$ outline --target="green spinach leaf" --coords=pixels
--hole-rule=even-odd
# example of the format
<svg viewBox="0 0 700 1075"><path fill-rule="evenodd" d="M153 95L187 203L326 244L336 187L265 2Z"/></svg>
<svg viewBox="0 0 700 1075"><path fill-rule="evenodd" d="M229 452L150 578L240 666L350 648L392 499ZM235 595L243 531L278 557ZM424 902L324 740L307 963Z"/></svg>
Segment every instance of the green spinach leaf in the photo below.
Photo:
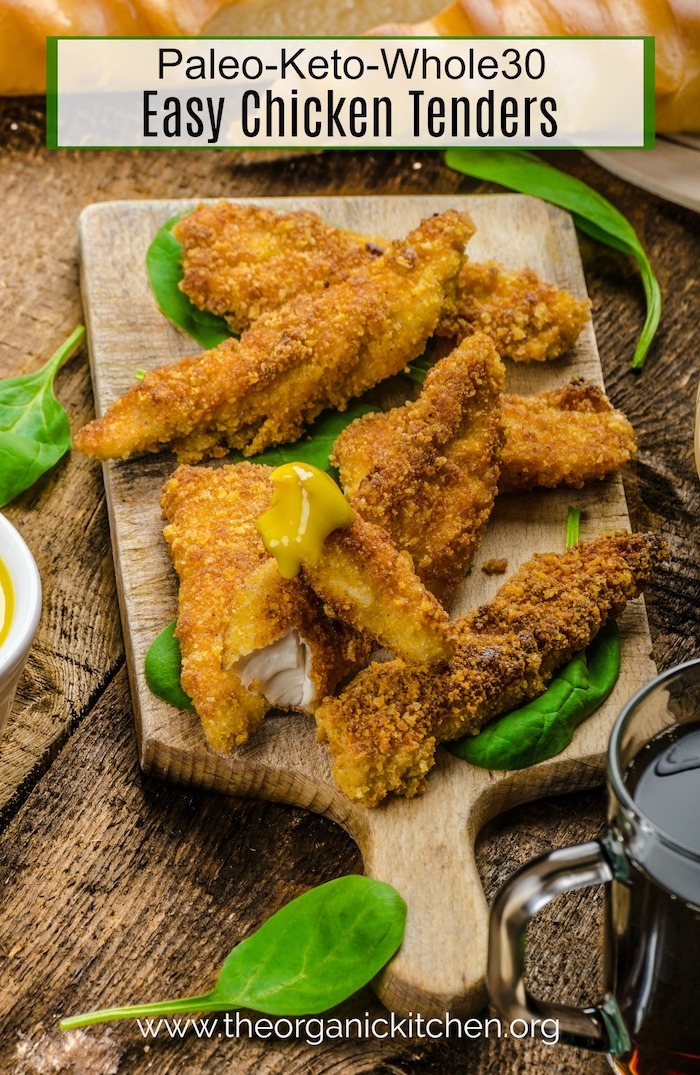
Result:
<svg viewBox="0 0 700 1075"><path fill-rule="evenodd" d="M173 620L153 641L150 645L145 658L145 674L147 683L152 693L177 708L194 711L194 707L191 700L181 686L181 651L175 632L177 621Z"/></svg>
<svg viewBox="0 0 700 1075"><path fill-rule="evenodd" d="M531 702L491 722L477 736L467 736L446 746L453 754L477 766L492 770L517 770L539 763L561 752L572 740L576 727L596 710L609 695L618 679L620 664L619 630L615 621L609 621L583 653L578 654L554 677L545 693Z"/></svg>
<svg viewBox="0 0 700 1075"><path fill-rule="evenodd" d="M659 324L662 305L660 288L645 251L634 229L624 215L599 193L580 180L556 169L532 153L514 150L490 150L452 149L447 151L445 159L447 166L466 175L493 182L522 193L539 197L570 211L577 226L592 237L633 257L639 266L647 305L646 321L635 350L631 368L641 368Z"/></svg>
<svg viewBox="0 0 700 1075"><path fill-rule="evenodd" d="M166 221L158 230L147 251L146 260L147 273L150 285L160 310L173 324L182 329L206 349L211 349L232 336L232 332L224 318L198 309L180 289L178 285L183 276L181 261L182 246L172 233L172 226L185 214L179 214Z"/></svg>
<svg viewBox="0 0 700 1075"><path fill-rule="evenodd" d="M81 324L75 330L41 369L31 374L0 381L0 506L4 506L16 496L31 486L69 451L71 444L68 416L53 393L53 382L59 368L79 345L85 334L85 328Z"/></svg>
<svg viewBox="0 0 700 1075"><path fill-rule="evenodd" d="M577 543L579 539L580 527L581 509L570 506L567 513L566 542L567 548Z"/></svg>
<svg viewBox="0 0 700 1075"><path fill-rule="evenodd" d="M409 364L407 376L417 384L423 384L427 375L434 363L432 358L425 354L420 357Z"/></svg>
<svg viewBox="0 0 700 1075"><path fill-rule="evenodd" d="M334 473L329 457L335 441L340 434L350 423L366 414L373 412L377 408L357 400L352 400L344 411L329 410L322 413L304 435L296 442L271 448L248 459L252 463L269 465L274 467L291 462L303 462L311 464L328 473ZM239 451L231 454L233 460L241 461L245 458Z"/></svg>
<svg viewBox="0 0 700 1075"><path fill-rule="evenodd" d="M585 651L576 655L552 680L547 690L536 699L492 721L477 736L467 736L446 746L455 755L475 765L492 770L517 770L536 764L560 753L572 740L576 727L597 709L610 694L619 676L621 656L619 630L615 621L608 621ZM566 545L570 547L579 541L581 510L570 505L567 512Z"/></svg>
<svg viewBox="0 0 700 1075"><path fill-rule="evenodd" d="M313 888L272 915L255 933L234 948L224 963L215 986L209 993L187 998L115 1008L62 1019L60 1029L67 1030L107 1020L244 1008L273 1015L309 1015L329 1010L369 982L398 950L405 930L406 903L391 885L353 874Z"/></svg>

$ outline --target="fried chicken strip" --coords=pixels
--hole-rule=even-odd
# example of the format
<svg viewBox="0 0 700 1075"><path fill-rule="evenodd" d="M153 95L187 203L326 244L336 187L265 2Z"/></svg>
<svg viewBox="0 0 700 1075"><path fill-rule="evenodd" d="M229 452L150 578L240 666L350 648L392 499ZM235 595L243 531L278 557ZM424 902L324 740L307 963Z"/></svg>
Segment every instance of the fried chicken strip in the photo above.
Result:
<svg viewBox="0 0 700 1075"><path fill-rule="evenodd" d="M578 299L567 291L544 282L529 268L517 271L508 270L493 262L481 264L467 262L461 271L454 299L446 302L438 329L438 334L460 339L475 332L483 332L491 336L500 355L518 362L543 361L556 358L572 347L590 316L590 301Z"/></svg>
<svg viewBox="0 0 700 1075"><path fill-rule="evenodd" d="M171 230L183 247L182 262L184 276L179 287L197 307L225 317L236 332L243 332L261 315L277 308L304 291L321 289L343 280L383 251L372 239L326 224L316 213L300 210L283 214L261 206L221 201L213 205L202 205L182 218Z"/></svg>
<svg viewBox="0 0 700 1075"><path fill-rule="evenodd" d="M485 337L473 336L431 369L417 401L384 413L369 414L349 425L337 439L331 456L348 499L363 516L386 528L397 545L412 555L418 574L435 595L446 601L473 560L491 509L489 502L496 457L488 437L489 404L483 370L478 361ZM586 482L604 478L624 465L636 450L635 433L625 415L614 408L600 386L580 380L529 398L505 393L501 398L504 439L500 459L499 492L515 492L566 485L581 488ZM483 403L480 424L472 425L480 399ZM439 483L433 484L433 473L442 475Z"/></svg>
<svg viewBox="0 0 700 1075"><path fill-rule="evenodd" d="M297 210L284 214L268 209L222 201L213 206L202 205L182 218L172 231L183 246L182 264L185 275L179 286L197 307L225 316L234 329L242 331L261 315L304 291L324 288L346 278L356 267L375 258L387 242L382 237L373 239L325 224L316 214ZM491 335L500 355L519 361L541 360L558 357L572 346L588 318L591 304L540 280L532 270L510 271L492 262L482 264L467 262L462 270L453 302L447 300L437 332L459 338L479 331Z"/></svg>
<svg viewBox="0 0 700 1075"><path fill-rule="evenodd" d="M334 531L326 540L318 564L304 564L302 571L304 578L336 615L410 663L431 664L446 658L452 653L451 631L447 612L425 587L416 573L410 556L397 550L386 531L358 515L350 527Z"/></svg>
<svg viewBox="0 0 700 1075"><path fill-rule="evenodd" d="M193 701L209 743L224 754L245 741L258 726L271 704L287 708L311 708L320 698L333 691L341 678L364 663L370 652L369 642L338 621L328 618L318 597L299 579L283 580L265 549L256 525L259 515L269 507L271 492L268 467L244 463L218 469L179 467L162 490L161 503L168 524L163 531L180 581L177 630L182 656L181 684ZM230 621L231 606L240 610L247 631L232 636ZM250 659L252 649L260 651L257 662Z"/></svg>
<svg viewBox="0 0 700 1075"><path fill-rule="evenodd" d="M246 577L258 567L267 555L254 523L270 497L266 468L246 464L227 472L186 467L178 468L162 490L161 505L167 524L163 530L180 582L176 633L182 654L181 684L192 700L210 746L224 753L241 743L259 726L269 706L265 700L247 691L236 674L222 668L223 634L226 616L233 595Z"/></svg>
<svg viewBox="0 0 700 1075"><path fill-rule="evenodd" d="M603 478L617 470L637 451L634 430L624 414L614 408L601 388L589 382L574 381L566 386L531 397L504 394L502 403L506 440L502 455L499 492L511 492L539 488L553 488L564 485L580 488L587 482Z"/></svg>
<svg viewBox="0 0 700 1075"><path fill-rule="evenodd" d="M440 600L448 601L471 565L493 507L499 476L499 461L503 442L500 403L505 371L491 339L481 334L470 337L429 371L418 400L382 413L369 414L350 424L337 439L331 456L348 499L362 517L384 528L399 548L409 553L419 577Z"/></svg>
<svg viewBox="0 0 700 1075"><path fill-rule="evenodd" d="M445 659L452 653L451 632L447 613L416 577L410 557L398 552L385 532L358 518L348 529L334 531L326 540L318 564L303 566L301 577L283 579L273 558L269 557L238 589L229 611L225 635L224 667L235 667L248 689L264 694L270 702L310 710L354 666L368 659L372 640L411 662L426 664ZM329 639L328 622L337 625L338 668L332 669L333 683L328 687L332 650L327 657L325 687L302 676L318 633ZM295 683L281 701L277 691L295 677ZM281 674L276 684L273 680L279 670ZM300 593L311 595L301 601Z"/></svg>
<svg viewBox="0 0 700 1075"><path fill-rule="evenodd" d="M352 800L369 807L378 804L389 792L410 797L424 790L426 773L432 768L437 744L480 729L486 721L541 693L556 669L586 646L610 616L618 616L628 602L640 593L665 555L665 544L658 535L619 532L576 545L561 554L536 555L522 566L500 589L492 601L454 623L455 654L447 665L427 670L410 667L400 660L372 665L360 672L339 697L327 699L316 713L320 741L327 743L334 758L333 773L340 789Z"/></svg>
<svg viewBox="0 0 700 1075"><path fill-rule="evenodd" d="M237 587L231 598L224 636L224 668L233 668L250 691L264 695L270 703L309 710L355 665L369 656L371 642L386 646L407 661L426 664L448 658L452 651L448 614L416 576L410 556L397 550L386 532L350 513L348 525L332 530L318 550L318 556L304 561L301 575L284 578L274 558L268 555ZM267 497L261 497L264 509L255 524L270 516L275 471L265 466L268 489ZM312 514L320 508L316 500L306 500L306 515L302 524L312 529L318 524ZM238 467L223 467L219 474L236 476ZM287 546L293 538L288 533L276 543ZM318 667L323 671L323 681L313 671ZM240 507L232 515L241 516ZM264 543L260 536L255 547Z"/></svg>
<svg viewBox="0 0 700 1075"><path fill-rule="evenodd" d="M171 444L182 460L191 462L238 447L250 456L271 445L294 441L322 410L333 407L342 409L350 399L403 368L423 351L462 265L464 244L473 227L465 215L450 211L427 219L404 240L390 244L383 253L342 283L300 296L279 309L261 317L239 341L232 339L212 350L154 370L111 405L104 416L80 430L74 441L79 450L101 459L126 457L135 451L156 450L161 444Z"/></svg>

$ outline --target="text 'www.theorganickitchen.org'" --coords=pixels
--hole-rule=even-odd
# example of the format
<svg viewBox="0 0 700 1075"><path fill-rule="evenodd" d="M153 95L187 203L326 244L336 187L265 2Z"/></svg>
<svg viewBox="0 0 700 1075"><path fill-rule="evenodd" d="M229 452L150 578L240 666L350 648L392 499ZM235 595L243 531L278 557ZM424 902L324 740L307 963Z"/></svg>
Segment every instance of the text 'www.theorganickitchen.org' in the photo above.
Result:
<svg viewBox="0 0 700 1075"><path fill-rule="evenodd" d="M412 1012L405 1016L389 1013L380 1016L366 1011L360 1017L255 1017L236 1012L202 1018L164 1018L135 1020L144 1039L180 1039L190 1035L203 1040L214 1040L246 1038L287 1040L296 1039L312 1046L319 1046L327 1041L353 1038L380 1040L390 1039L475 1040L486 1038L521 1040L534 1037L551 1046L559 1042L559 1024L557 1019L516 1019L507 1023L496 1017L462 1019L447 1012L441 1017L428 1017Z"/></svg>

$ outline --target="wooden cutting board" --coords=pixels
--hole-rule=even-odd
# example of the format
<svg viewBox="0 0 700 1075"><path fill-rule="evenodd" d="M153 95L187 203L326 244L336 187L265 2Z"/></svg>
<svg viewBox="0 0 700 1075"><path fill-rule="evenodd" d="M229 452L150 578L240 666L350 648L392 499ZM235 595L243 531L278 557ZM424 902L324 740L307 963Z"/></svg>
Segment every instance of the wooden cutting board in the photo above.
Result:
<svg viewBox="0 0 700 1075"><path fill-rule="evenodd" d="M380 997L392 1010L430 1015L477 1012L484 1006L488 911L474 857L474 841L485 821L506 809L545 795L586 788L601 782L608 734L621 705L655 673L643 601L633 603L622 618L623 669L611 698L578 731L573 743L560 756L524 771L503 774L478 770L442 751L425 795L411 800L394 799L371 811L350 803L334 788L327 751L316 743L314 722L305 716L270 715L247 745L225 758L208 747L195 716L162 703L149 692L144 679L144 658L151 640L176 614L176 581L161 533L159 490L176 465L169 453L103 465L141 767L166 779L234 794L288 802L325 814L344 827L360 846L367 875L392 883L408 903L407 929L400 951L374 984ZM159 313L148 287L144 264L147 247L159 225L194 201L109 202L88 207L81 216L82 286L97 414L132 384L136 369L149 369L199 349ZM314 209L330 222L367 234L401 236L429 214L450 208L467 209L478 227L469 249L472 260L496 259L513 268L529 265L545 278L584 297L585 286L575 231L568 214L535 199L515 195L391 197L269 199L267 204L283 209ZM454 610L461 613L490 598L504 579L479 570L484 559L507 557L509 574L536 551L556 551L564 548L567 505L583 508L582 537L630 525L621 480L616 477L583 490L504 496L498 502L476 565L462 587ZM593 329L588 326L571 354L553 363L508 366L508 390L528 393L558 386L579 375L603 383Z"/></svg>

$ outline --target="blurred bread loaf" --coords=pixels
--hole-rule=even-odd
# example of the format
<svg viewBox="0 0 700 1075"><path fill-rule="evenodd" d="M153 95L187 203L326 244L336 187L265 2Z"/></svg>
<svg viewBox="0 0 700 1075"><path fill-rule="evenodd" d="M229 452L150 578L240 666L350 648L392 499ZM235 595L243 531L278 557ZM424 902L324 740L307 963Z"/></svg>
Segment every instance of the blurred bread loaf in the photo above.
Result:
<svg viewBox="0 0 700 1075"><path fill-rule="evenodd" d="M382 22L381 32L422 35L521 36L647 35L656 37L657 130L662 131L700 131L700 0L459 0L435 14L436 0L191 0L0 0L0 94L44 93L45 85L45 42L47 36L94 35L152 36L175 35L334 35L362 33Z"/></svg>
<svg viewBox="0 0 700 1075"><path fill-rule="evenodd" d="M24 95L45 93L46 81L45 68L46 40L47 36L188 36L201 35L260 36L360 34L379 21L396 19L413 20L428 17L440 0L246 0L76 0L0 0L0 95Z"/></svg>
<svg viewBox="0 0 700 1075"><path fill-rule="evenodd" d="M42 93L45 89L46 37L51 36L130 36L187 35L200 33L204 24L223 6L221 0L73 0L0 0L0 94L11 95Z"/></svg>
<svg viewBox="0 0 700 1075"><path fill-rule="evenodd" d="M700 0L458 0L449 7L432 16L429 20L411 25L391 23L375 28L374 33L457 36L653 36L655 40L656 82L656 128L662 132L700 130Z"/></svg>

